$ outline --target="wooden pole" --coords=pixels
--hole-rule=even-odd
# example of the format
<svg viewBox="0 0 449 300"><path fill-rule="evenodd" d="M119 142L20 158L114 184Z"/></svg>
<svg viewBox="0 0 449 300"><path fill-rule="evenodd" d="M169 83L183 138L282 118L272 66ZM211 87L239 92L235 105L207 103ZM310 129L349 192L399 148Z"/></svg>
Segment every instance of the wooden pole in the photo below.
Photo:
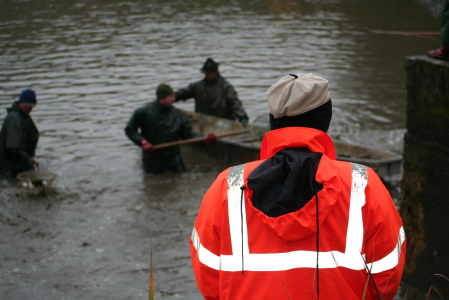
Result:
<svg viewBox="0 0 449 300"><path fill-rule="evenodd" d="M153 227L151 230L150 249L150 268L149 287L149 300L154 300L154 287L153 270L153 258L152 260L153 254L152 240L153 234Z"/></svg>
<svg viewBox="0 0 449 300"><path fill-rule="evenodd" d="M189 139L181 140L178 141L154 145L155 150L164 148L169 147L192 143L201 142L203 142L208 138L204 136L204 137L193 138ZM237 131L221 134L217 134L216 137L217 139L220 138L232 136L250 132L250 130L240 130L242 131Z"/></svg>
<svg viewBox="0 0 449 300"><path fill-rule="evenodd" d="M372 30L373 33L395 34L398 35L404 35L423 36L440 36L440 32L416 32L402 31L398 31L380 30Z"/></svg>

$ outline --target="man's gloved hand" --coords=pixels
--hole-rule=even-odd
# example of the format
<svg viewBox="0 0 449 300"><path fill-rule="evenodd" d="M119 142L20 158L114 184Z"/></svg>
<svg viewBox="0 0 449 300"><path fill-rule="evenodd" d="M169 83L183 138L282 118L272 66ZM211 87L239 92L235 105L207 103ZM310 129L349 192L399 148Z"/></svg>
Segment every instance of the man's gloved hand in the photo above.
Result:
<svg viewBox="0 0 449 300"><path fill-rule="evenodd" d="M23 150L17 149L13 149L11 150L15 155L19 155L21 158L23 160L27 162L29 167L31 167L35 170L37 170L39 166L38 162L34 159L34 157L29 156L27 152Z"/></svg>
<svg viewBox="0 0 449 300"><path fill-rule="evenodd" d="M209 133L208 135L207 133L206 140L204 142L205 146L206 145L213 143L216 139L216 137L214 133Z"/></svg>
<svg viewBox="0 0 449 300"><path fill-rule="evenodd" d="M144 138L142 138L140 142L140 144L143 150L148 153L151 152L153 152L155 150L152 144L149 142Z"/></svg>
<svg viewBox="0 0 449 300"><path fill-rule="evenodd" d="M36 172L39 168L39 164L34 158L30 158L29 165L30 163L30 167L31 165Z"/></svg>
<svg viewBox="0 0 449 300"><path fill-rule="evenodd" d="M248 123L248 119L244 118L245 119L240 120L241 124L245 127L246 127Z"/></svg>

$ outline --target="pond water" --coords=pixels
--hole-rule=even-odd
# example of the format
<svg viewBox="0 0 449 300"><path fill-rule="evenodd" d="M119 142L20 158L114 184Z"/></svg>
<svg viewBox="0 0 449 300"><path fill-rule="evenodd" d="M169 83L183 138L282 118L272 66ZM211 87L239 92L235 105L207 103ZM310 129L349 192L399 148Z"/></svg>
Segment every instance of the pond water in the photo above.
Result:
<svg viewBox="0 0 449 300"><path fill-rule="evenodd" d="M419 2L410 0L371 1L349 0L236 0L222 1L189 0L185 1L101 0L82 1L66 0L2 0L0 7L0 123L5 119L6 110L25 87L35 89L39 103L31 115L41 133L36 157L43 169L59 174L53 189L45 195L30 195L15 180L0 180L0 294L2 299L142 299L147 298L151 240L152 235L156 299L201 299L191 267L188 240L203 195L221 169L201 164L187 163L188 173L177 175L168 173L158 176L146 175L142 172L139 149L128 140L123 130L134 109L155 98L155 86L164 82L178 89L201 77L199 69L208 56L220 62L220 71L235 87L251 120L268 112L265 94L268 88L280 78L290 73L314 73L329 80L334 113L330 134L335 139L401 153L405 128L405 106L406 100L404 59L439 47L439 38L374 33L373 30L414 31L439 31L440 2ZM175 105L187 110L193 110L193 102Z"/></svg>

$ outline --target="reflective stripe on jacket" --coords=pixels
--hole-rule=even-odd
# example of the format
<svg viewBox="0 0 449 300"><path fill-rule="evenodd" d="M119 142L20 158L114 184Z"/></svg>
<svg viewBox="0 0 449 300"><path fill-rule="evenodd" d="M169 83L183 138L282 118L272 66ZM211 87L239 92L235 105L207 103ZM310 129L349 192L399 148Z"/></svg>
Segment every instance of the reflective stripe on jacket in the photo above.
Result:
<svg viewBox="0 0 449 300"><path fill-rule="evenodd" d="M191 240L198 254L198 258L200 262L215 270L232 271L280 271L298 268L314 268L316 264L317 251L295 251L280 253L249 253L247 224L243 218L243 224L241 215L246 215L246 205L241 200L241 192L240 187L244 185L243 174L244 164L230 169L227 180L228 184L228 206L232 251L233 255L215 255L202 246L196 228L192 230ZM349 219L347 225L346 245L344 253L337 251L319 252L319 268L330 268L343 267L354 270L364 270L367 266L373 275L393 268L398 266L402 245L405 240L405 233L401 225L398 235L398 241L394 250L385 257L377 261L365 265L366 257L361 252L363 245L363 229L362 208L365 204L365 189L367 182L367 171L365 166L352 163L352 177L351 196L349 210Z"/></svg>
<svg viewBox="0 0 449 300"><path fill-rule="evenodd" d="M264 161L254 162L231 168L220 174L205 196L191 236L192 262L199 288L206 299L290 299L311 299L312 293L317 296L316 278L319 274L319 299L361 299L368 276L365 266L370 269L379 291L385 299L392 299L398 289L405 259L405 236L398 213L387 191L374 171L363 166L332 160L324 152L316 176L317 181L324 185L318 195L320 205L318 267L317 275L317 251L316 202L315 197L300 210L275 218L268 217L254 207L251 201L252 191L247 188L242 193L241 186L247 186L246 177ZM312 151L330 149L324 133L302 128L270 131L264 142L270 144L270 140L288 139L292 136L301 136L301 142L284 143L295 146L308 144ZM367 299L377 299L375 287L370 283Z"/></svg>

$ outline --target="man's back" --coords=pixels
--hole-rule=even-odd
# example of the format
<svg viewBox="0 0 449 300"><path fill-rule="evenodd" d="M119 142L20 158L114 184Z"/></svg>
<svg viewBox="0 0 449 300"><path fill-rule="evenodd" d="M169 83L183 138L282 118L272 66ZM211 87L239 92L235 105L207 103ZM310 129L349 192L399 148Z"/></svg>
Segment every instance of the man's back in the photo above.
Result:
<svg viewBox="0 0 449 300"><path fill-rule="evenodd" d="M401 220L387 191L374 171L365 167L337 161L324 153L330 145L318 144L317 140L325 140L325 134L316 134L313 129L289 128L270 132L265 139L284 143L285 149L276 148L276 154L266 160L249 163L244 166L234 167L220 175L205 196L192 235L192 260L199 287L206 299L289 299L311 299L312 294L319 294L321 299L361 299L368 276L363 261L374 262L372 272L380 291L385 291L385 299L392 299L397 290L401 276L405 255L405 246ZM310 141L297 142L287 137L310 134ZM370 283L371 296L375 296L375 287Z"/></svg>
<svg viewBox="0 0 449 300"><path fill-rule="evenodd" d="M270 123L271 131L265 134L261 147L261 160L232 168L220 174L204 197L191 238L192 262L199 288L206 299L335 299L361 299L367 282L369 291L366 299L392 299L398 289L404 265L406 241L401 219L387 190L373 170L360 165L337 161L332 141L327 134L332 115L332 103L328 90L328 81L312 74L298 73L283 77L267 91L267 97L270 108ZM368 280L370 271L375 284Z"/></svg>

